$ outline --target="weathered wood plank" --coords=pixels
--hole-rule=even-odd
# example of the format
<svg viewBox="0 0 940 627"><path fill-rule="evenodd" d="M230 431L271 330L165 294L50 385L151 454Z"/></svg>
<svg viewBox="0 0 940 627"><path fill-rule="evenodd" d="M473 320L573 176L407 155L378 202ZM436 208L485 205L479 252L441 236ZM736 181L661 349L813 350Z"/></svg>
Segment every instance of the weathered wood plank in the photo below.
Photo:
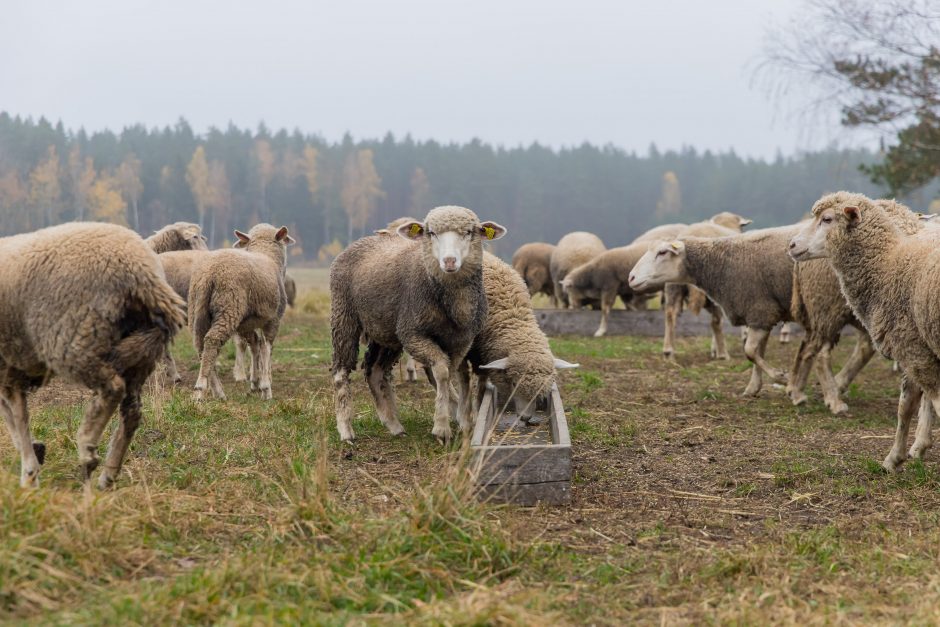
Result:
<svg viewBox="0 0 940 627"><path fill-rule="evenodd" d="M537 309L534 312L541 329L548 335L593 335L600 323L601 312L588 310ZM650 337L663 337L664 319L662 310L646 310L640 311L612 310L609 317L607 335L630 335ZM685 311L678 319L676 330L677 336L705 336L711 333L710 321L711 317L707 312L696 315ZM725 319L722 325L726 333L738 332L738 328L733 326Z"/></svg>
<svg viewBox="0 0 940 627"><path fill-rule="evenodd" d="M570 503L571 495L570 481L558 481L545 483L529 484L509 484L481 486L479 492L480 500L488 500L499 503L511 503L522 506L529 507L542 503L549 505L562 505Z"/></svg>
<svg viewBox="0 0 940 627"><path fill-rule="evenodd" d="M474 460L480 466L477 481L480 485L511 483L539 483L553 481L570 480L572 471L570 446L544 445L516 445L512 446L486 446L476 449Z"/></svg>

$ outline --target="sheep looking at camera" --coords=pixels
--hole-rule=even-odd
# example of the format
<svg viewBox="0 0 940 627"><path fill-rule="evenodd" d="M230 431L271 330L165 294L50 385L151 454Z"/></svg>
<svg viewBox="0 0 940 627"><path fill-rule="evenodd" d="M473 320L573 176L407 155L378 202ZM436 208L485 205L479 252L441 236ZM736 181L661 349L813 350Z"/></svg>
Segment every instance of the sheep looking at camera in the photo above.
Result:
<svg viewBox="0 0 940 627"><path fill-rule="evenodd" d="M474 212L463 207L448 206L432 209L423 222L409 221L396 229L401 237L369 236L354 242L332 262L330 275L333 360L332 367L338 432L343 441L354 439L349 391L349 374L356 368L360 338L365 337L368 344L363 366L380 420L396 436L404 431L399 421L391 372L403 349L430 368L436 387L433 435L445 442L451 438L450 384L453 378L459 385L461 379L455 376L473 341L486 322L487 306L483 285L483 239L494 240L504 236L505 228L493 222L481 222ZM461 389L461 404L469 403L468 390ZM458 417L466 411L458 407Z"/></svg>

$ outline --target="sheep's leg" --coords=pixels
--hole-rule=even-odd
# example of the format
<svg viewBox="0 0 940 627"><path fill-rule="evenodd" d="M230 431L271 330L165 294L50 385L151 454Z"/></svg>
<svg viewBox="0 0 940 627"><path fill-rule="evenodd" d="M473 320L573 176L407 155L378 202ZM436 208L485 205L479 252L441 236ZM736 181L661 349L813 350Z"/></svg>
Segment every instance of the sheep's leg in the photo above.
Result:
<svg viewBox="0 0 940 627"><path fill-rule="evenodd" d="M664 295L664 329L663 354L666 359L671 359L674 355L675 351L674 346L675 328L677 323L682 297L674 285L669 284L665 286Z"/></svg>
<svg viewBox="0 0 940 627"><path fill-rule="evenodd" d="M936 413L932 402L924 395L921 401L918 417L918 424L915 435L915 440L909 452L910 457L914 459L923 459L927 450L931 448L933 443L932 434L932 429Z"/></svg>
<svg viewBox="0 0 940 627"><path fill-rule="evenodd" d="M844 393L854 379L875 354L870 335L865 330L859 329L856 344L850 357L845 364L842 369L835 377L835 381L838 387L840 393Z"/></svg>
<svg viewBox="0 0 940 627"><path fill-rule="evenodd" d="M168 349L164 355L163 360L167 378L174 384L178 384L183 380L178 370L174 359Z"/></svg>
<svg viewBox="0 0 940 627"><path fill-rule="evenodd" d="M29 415L24 391L18 388L8 388L6 392L8 405L12 420L11 437L18 446L21 458L21 469L20 486L26 488L36 488L39 484L39 473L41 464L38 454L44 454L44 446L39 451L33 443L29 426ZM7 425L11 427L9 419Z"/></svg>
<svg viewBox="0 0 940 627"><path fill-rule="evenodd" d="M463 434L468 435L473 425L470 388L470 369L467 360L461 360L456 371L455 381L457 382L458 394L458 405L456 413L458 420L458 424Z"/></svg>
<svg viewBox="0 0 940 627"><path fill-rule="evenodd" d="M769 330L748 327L744 351L746 356L753 364L751 378L747 387L744 392L744 396L755 396L760 392L762 385L762 372L766 374L773 379L779 379L784 376L783 372L771 368L763 358L769 337Z"/></svg>
<svg viewBox="0 0 940 627"><path fill-rule="evenodd" d="M779 334L779 343L784 344L790 343L792 330L789 322L785 322L781 327Z"/></svg>
<svg viewBox="0 0 940 627"><path fill-rule="evenodd" d="M256 330L252 330L242 337L246 344L248 349L247 353L249 357L248 366L248 373L249 389L252 391L258 391L260 387L260 379L262 371L262 341Z"/></svg>
<svg viewBox="0 0 940 627"><path fill-rule="evenodd" d="M417 370L416 363L413 357L409 354L407 358L405 366L406 376L406 382L417 382Z"/></svg>
<svg viewBox="0 0 940 627"><path fill-rule="evenodd" d="M608 319L611 310L617 295L615 291L613 294L604 292L601 296L601 319L600 324L594 335L596 337L601 337L605 335L607 331Z"/></svg>
<svg viewBox="0 0 940 627"><path fill-rule="evenodd" d="M194 388L194 399L198 401L205 400L207 391L210 387L210 381L216 366L216 362L221 348L235 332L235 325L230 323L224 318L218 318L203 338L200 359L200 368ZM212 392L220 399L225 399L224 390L212 388Z"/></svg>
<svg viewBox="0 0 940 627"><path fill-rule="evenodd" d="M99 464L98 447L103 431L114 412L126 394L126 387L125 380L112 370L110 374L102 367L105 383L97 386L97 393L92 399L87 408L82 422L77 433L76 438L79 460L86 481L90 480L91 474Z"/></svg>
<svg viewBox="0 0 940 627"><path fill-rule="evenodd" d="M354 439L355 435L352 425L352 407L350 401L349 389L350 379L350 370L344 368L340 368L334 372L333 377L334 394L337 428L341 441L350 441Z"/></svg>
<svg viewBox="0 0 940 627"><path fill-rule="evenodd" d="M897 425L894 444L890 452L881 465L889 472L894 472L907 458L906 446L911 418L923 395L921 388L912 382L905 373L902 379L897 412Z"/></svg>
<svg viewBox="0 0 940 627"><path fill-rule="evenodd" d="M419 361L429 366L431 371L436 388L434 423L432 434L444 443L449 442L453 438L450 424L451 416L451 368L450 364L451 360L437 345L428 339L417 337L406 345L405 349Z"/></svg>
<svg viewBox="0 0 940 627"><path fill-rule="evenodd" d="M711 357L720 360L729 360L730 356L727 349L722 326L723 317L723 313L720 307L716 304L708 300L705 305L705 309L711 313L711 330L712 334Z"/></svg>
<svg viewBox="0 0 940 627"><path fill-rule="evenodd" d="M6 425L15 449L19 452L21 449L19 433L17 427L12 408L4 394L0 394L0 412L3 413Z"/></svg>
<svg viewBox="0 0 940 627"><path fill-rule="evenodd" d="M787 392L793 404L797 406L807 402L805 390L810 370L815 360L818 349L818 343L807 336L801 342L799 349L796 354L787 385Z"/></svg>
<svg viewBox="0 0 940 627"><path fill-rule="evenodd" d="M831 364L831 351L833 347L831 343L825 342L819 352L816 365L817 375L823 395L825 403L833 414L838 414L846 412L848 408L847 404L840 398L839 389L837 384L833 376Z"/></svg>
<svg viewBox="0 0 940 627"><path fill-rule="evenodd" d="M371 342L368 346L364 360L365 377L375 402L377 414L380 420L393 435L400 435L404 433L404 429L397 416L397 403L395 398L392 377L392 367L398 359L399 353Z"/></svg>
<svg viewBox="0 0 940 627"><path fill-rule="evenodd" d="M233 369L233 377L236 382L243 382L247 380L248 374L246 370L246 352L248 349L248 343L238 334L234 335L235 357L235 363Z"/></svg>
<svg viewBox="0 0 940 627"><path fill-rule="evenodd" d="M112 487L120 473L130 443L141 421L141 413L140 388L127 393L120 404L121 421L113 431L104 465L98 481L98 488L104 490Z"/></svg>

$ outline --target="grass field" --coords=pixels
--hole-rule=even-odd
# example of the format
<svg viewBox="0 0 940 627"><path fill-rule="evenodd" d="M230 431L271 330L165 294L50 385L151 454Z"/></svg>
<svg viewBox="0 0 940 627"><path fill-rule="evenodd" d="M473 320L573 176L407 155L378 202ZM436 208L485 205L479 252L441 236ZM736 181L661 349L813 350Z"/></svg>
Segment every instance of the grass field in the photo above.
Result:
<svg viewBox="0 0 940 627"><path fill-rule="evenodd" d="M50 446L38 492L18 489L18 459L7 436L0 437L0 619L27 624L143 624L209 622L248 624L299 621L312 623L523 624L936 622L940 617L940 478L936 461L910 463L892 477L879 470L893 433L897 380L886 362L876 358L849 391L850 416L829 416L815 390L807 407L792 408L780 389L768 386L758 400L741 400L749 369L736 341L731 362L709 362L706 338L681 340L677 365L662 362L658 340L630 338L558 338L551 340L557 355L583 367L561 374L574 448L575 477L570 507L525 509L476 503L457 446L443 449L430 435L433 392L425 383L398 386L405 438L390 438L376 419L362 378L354 377L358 440L354 448L340 444L333 425L326 296L308 293L286 319L275 349L274 401L262 402L231 381L232 352L222 355L222 373L229 399L197 406L189 400L196 362L187 336L173 347L186 380L176 391L156 384L117 490L105 494L81 488L73 439L85 393L57 382L35 394L31 404L35 436ZM796 346L771 344L771 362L787 366ZM300 271L301 286L324 285L323 271ZM837 362L848 356L851 337L837 350Z"/></svg>

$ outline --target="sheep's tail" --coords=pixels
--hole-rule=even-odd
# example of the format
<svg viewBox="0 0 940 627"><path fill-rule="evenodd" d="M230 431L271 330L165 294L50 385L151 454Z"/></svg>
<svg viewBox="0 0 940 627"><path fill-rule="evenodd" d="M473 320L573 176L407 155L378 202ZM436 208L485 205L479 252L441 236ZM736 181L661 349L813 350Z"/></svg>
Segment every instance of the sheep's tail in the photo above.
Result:
<svg viewBox="0 0 940 627"><path fill-rule="evenodd" d="M113 349L112 362L119 372L126 372L147 366L147 373L165 352L171 339L185 324L185 303L156 272L144 272L136 277L136 285L129 295L123 316L118 324L121 331L121 338Z"/></svg>
<svg viewBox="0 0 940 627"><path fill-rule="evenodd" d="M212 325L211 304L215 291L215 283L212 276L198 278L200 284L190 291L188 303L188 320L195 348L200 354L202 351L202 342Z"/></svg>

